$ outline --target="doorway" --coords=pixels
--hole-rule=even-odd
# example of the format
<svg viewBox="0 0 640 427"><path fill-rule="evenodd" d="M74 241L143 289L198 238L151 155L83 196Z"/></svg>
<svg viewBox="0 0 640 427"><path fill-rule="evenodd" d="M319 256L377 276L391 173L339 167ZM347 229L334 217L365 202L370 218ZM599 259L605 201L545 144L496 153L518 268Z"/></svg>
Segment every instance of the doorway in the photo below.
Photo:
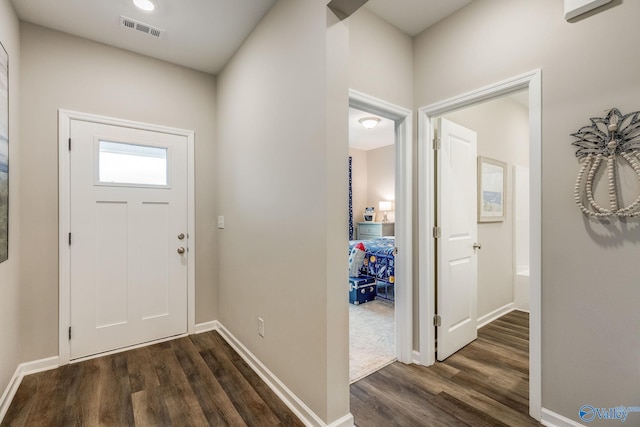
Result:
<svg viewBox="0 0 640 427"><path fill-rule="evenodd" d="M60 275L60 362L65 363L185 334L193 328L193 278L194 254L188 251L194 247L193 218L193 132L70 112L60 111Z"/></svg>
<svg viewBox="0 0 640 427"><path fill-rule="evenodd" d="M395 132L395 157L394 222L395 247L394 264L395 270L394 278L393 295L395 307L394 313L395 333L395 358L399 361L410 364L413 360L412 269L412 209L411 205L412 189L412 118L411 111L359 92L350 89L349 94L349 106L354 109L392 121ZM379 212L379 206L375 210Z"/></svg>
<svg viewBox="0 0 640 427"><path fill-rule="evenodd" d="M349 226L350 254L359 254L359 257L350 255L350 261L358 264L350 267L349 346L349 376L352 383L374 372L396 360L395 335L395 269L394 262L395 234L395 182L396 172L395 122L355 108L349 108L349 191L350 197Z"/></svg>
<svg viewBox="0 0 640 427"><path fill-rule="evenodd" d="M541 71L536 70L420 109L419 116L419 188L422 188L419 197L419 210L422 214L420 220L420 253L429 254L436 254L436 228L435 168L437 141L433 120L460 109L524 90L529 90L529 167L530 173L529 218L530 222L529 267L530 346L529 357L530 374L529 389L529 414L538 421L541 417L541 219ZM435 363L436 347L436 291L437 264L435 257L420 257L419 268L421 272L419 286L421 297L419 301L420 311L420 363L428 366Z"/></svg>

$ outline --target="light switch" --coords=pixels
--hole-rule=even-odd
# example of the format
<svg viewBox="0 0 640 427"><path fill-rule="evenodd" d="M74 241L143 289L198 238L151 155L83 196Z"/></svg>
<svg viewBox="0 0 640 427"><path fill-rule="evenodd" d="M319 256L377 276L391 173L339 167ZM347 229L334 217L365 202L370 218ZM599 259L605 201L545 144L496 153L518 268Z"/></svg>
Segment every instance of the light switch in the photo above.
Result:
<svg viewBox="0 0 640 427"><path fill-rule="evenodd" d="M224 229L225 227L224 220L224 216L218 216L217 224L217 228L220 229Z"/></svg>

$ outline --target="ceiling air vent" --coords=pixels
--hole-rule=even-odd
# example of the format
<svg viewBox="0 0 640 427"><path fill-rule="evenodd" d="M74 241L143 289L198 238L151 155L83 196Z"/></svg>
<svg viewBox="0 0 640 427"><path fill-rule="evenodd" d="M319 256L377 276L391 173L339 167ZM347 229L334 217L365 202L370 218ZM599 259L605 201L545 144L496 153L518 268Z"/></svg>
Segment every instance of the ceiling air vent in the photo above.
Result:
<svg viewBox="0 0 640 427"><path fill-rule="evenodd" d="M133 19L121 15L121 25L127 28L138 31L153 37L158 38L162 38L165 32L165 30L160 29Z"/></svg>

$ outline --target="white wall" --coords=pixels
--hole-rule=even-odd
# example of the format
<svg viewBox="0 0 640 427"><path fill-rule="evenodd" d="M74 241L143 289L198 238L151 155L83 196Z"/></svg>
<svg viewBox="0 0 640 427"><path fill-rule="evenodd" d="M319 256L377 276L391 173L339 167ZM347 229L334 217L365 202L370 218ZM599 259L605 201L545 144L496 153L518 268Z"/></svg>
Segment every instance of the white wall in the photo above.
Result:
<svg viewBox="0 0 640 427"><path fill-rule="evenodd" d="M366 206L374 206L377 214L375 220L379 222L383 220L383 213L379 209L379 201L395 201L396 148L394 144L376 149L367 151L367 175L368 179L367 196L368 201ZM388 219L390 222L394 220L394 212L388 212Z"/></svg>
<svg viewBox="0 0 640 427"><path fill-rule="evenodd" d="M413 67L412 38L366 9L361 8L348 18L349 32L349 84L350 88L399 106L411 109L413 105Z"/></svg>
<svg viewBox="0 0 640 427"><path fill-rule="evenodd" d="M402 31L362 7L348 19L349 29L349 88L413 111L414 95L413 39ZM413 334L414 350L419 349L418 308L419 295L418 290L418 243L416 238L412 249L413 257L413 303L414 321ZM413 231L417 230L416 204L413 214ZM414 140L412 150L417 153L416 129L413 129ZM417 179L413 179L414 199L417 199ZM417 156L414 155L415 161L413 167L417 171Z"/></svg>
<svg viewBox="0 0 640 427"><path fill-rule="evenodd" d="M218 77L218 172L219 214L226 217L226 227L220 234L220 322L325 422L329 423L349 413L348 362L348 301L346 297L347 269L347 219L348 135L347 28L326 12L326 0L280 0L272 8ZM265 324L265 338L259 337L257 329L257 317L263 317Z"/></svg>
<svg viewBox="0 0 640 427"><path fill-rule="evenodd" d="M395 200L395 145L391 145L367 151L349 148L349 154L352 158L353 176L353 207L354 223L357 229L357 223L363 221L362 215L365 207L374 206L376 213L376 221L381 222L384 214L379 211L379 200ZM394 220L394 212L390 211L388 215L389 222Z"/></svg>
<svg viewBox="0 0 640 427"><path fill-rule="evenodd" d="M215 155L215 77L202 73L23 22L21 26L22 69L21 98L22 163L19 171L22 184L22 239L20 320L24 362L58 354L58 145L57 138L58 108L194 130L196 158L196 323L217 319L216 303L217 263L215 217Z"/></svg>
<svg viewBox="0 0 640 427"><path fill-rule="evenodd" d="M507 163L506 219L502 222L478 223L478 240L483 248L478 251L478 317L480 318L514 301L514 217L513 182L512 165L528 166L529 130L528 109L509 98L502 98L447 114L445 118L477 132L478 142L478 156L484 156Z"/></svg>
<svg viewBox="0 0 640 427"><path fill-rule="evenodd" d="M19 276L20 256L20 224L21 220L20 207L22 192L20 185L20 170L22 165L21 154L21 144L19 128L20 65L19 22L9 0L0 0L0 41L9 55L9 161L10 165L9 190L9 259L0 265L0 397L10 381L20 361L19 299L20 289Z"/></svg>
<svg viewBox="0 0 640 427"><path fill-rule="evenodd" d="M616 106L626 113L639 110L638 56L629 53L635 51L640 32L637 19L640 14L640 1L611 2L611 7L571 24L563 20L563 3L556 0L519 1L506 0L477 0L414 39L416 107L423 106L541 67L542 72L542 406L578 422L578 409L585 404L603 407L635 404L638 400L640 342L638 308L640 290L636 265L640 254L640 232L636 222L603 224L585 218L574 203L572 193L579 167L570 134L589 124L589 118L603 115L604 110ZM605 66L607 58L615 58L615 65ZM593 421L590 425L603 426L611 423ZM639 422L637 417L626 422Z"/></svg>

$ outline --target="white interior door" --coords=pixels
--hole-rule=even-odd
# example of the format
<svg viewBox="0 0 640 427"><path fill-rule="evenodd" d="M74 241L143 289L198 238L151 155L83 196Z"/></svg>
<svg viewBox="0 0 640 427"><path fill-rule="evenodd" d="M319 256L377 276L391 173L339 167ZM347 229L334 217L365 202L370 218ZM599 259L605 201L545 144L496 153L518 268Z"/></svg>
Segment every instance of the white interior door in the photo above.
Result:
<svg viewBox="0 0 640 427"><path fill-rule="evenodd" d="M439 119L438 127L442 145L437 155L437 223L440 228L440 236L437 240L437 312L440 317L440 324L437 328L437 359L441 361L477 338L477 250L474 246L477 241L477 136L475 132L444 119Z"/></svg>
<svg viewBox="0 0 640 427"><path fill-rule="evenodd" d="M71 144L70 161L71 233L70 237L71 305L71 327L70 358L74 359L187 332L187 259L188 255L187 214L187 138L183 136L79 120L70 121Z"/></svg>

